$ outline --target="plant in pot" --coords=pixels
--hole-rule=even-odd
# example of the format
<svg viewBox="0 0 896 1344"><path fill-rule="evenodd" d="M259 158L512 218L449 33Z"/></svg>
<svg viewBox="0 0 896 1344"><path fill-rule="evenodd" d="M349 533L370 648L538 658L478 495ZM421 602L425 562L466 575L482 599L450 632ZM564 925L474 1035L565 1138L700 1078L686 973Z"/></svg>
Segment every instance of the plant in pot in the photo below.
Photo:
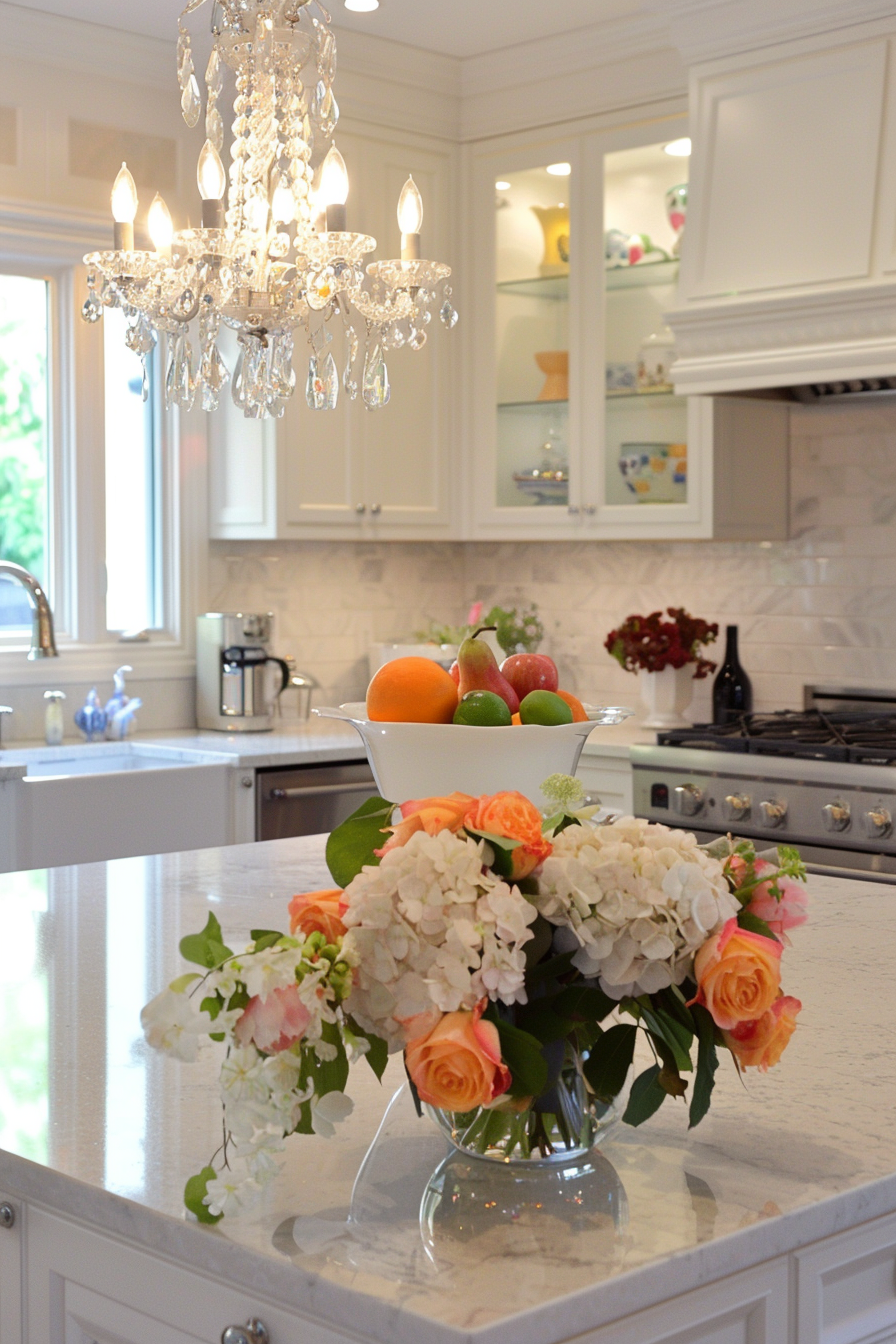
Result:
<svg viewBox="0 0 896 1344"><path fill-rule="evenodd" d="M693 696L693 681L704 679L717 665L702 655L703 647L715 641L719 626L694 617L681 608L668 607L665 613L657 611L647 616L631 615L606 637L605 647L627 672L638 672L640 693L647 710L644 727L662 729L687 726L688 720L684 717Z"/></svg>

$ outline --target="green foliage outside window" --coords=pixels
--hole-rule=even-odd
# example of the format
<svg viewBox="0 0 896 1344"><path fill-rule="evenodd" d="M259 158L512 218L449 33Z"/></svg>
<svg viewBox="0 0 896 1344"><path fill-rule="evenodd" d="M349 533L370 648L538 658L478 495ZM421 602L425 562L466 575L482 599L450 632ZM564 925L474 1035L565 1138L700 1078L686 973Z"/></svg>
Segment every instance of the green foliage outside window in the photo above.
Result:
<svg viewBox="0 0 896 1344"><path fill-rule="evenodd" d="M46 282L34 278L0 275L0 558L20 564L44 579L47 511L47 368L47 315Z"/></svg>

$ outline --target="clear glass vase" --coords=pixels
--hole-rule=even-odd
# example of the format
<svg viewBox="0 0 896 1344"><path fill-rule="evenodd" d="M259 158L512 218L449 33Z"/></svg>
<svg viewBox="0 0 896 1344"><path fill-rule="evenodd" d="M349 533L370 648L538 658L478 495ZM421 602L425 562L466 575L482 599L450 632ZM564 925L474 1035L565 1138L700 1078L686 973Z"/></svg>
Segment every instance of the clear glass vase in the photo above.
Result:
<svg viewBox="0 0 896 1344"><path fill-rule="evenodd" d="M578 1053L567 1044L556 1081L541 1097L533 1099L500 1098L492 1105L464 1113L451 1112L427 1105L425 1109L456 1149L468 1155L507 1164L552 1165L579 1161L606 1138L619 1121L618 1101L610 1104L598 1102L587 1090Z"/></svg>

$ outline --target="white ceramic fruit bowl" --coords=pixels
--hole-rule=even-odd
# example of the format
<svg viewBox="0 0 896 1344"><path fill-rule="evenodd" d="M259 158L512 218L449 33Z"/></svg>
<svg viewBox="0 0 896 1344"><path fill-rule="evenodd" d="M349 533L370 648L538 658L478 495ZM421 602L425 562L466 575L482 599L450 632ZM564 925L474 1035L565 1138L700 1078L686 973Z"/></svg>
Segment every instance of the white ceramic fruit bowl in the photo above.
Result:
<svg viewBox="0 0 896 1344"><path fill-rule="evenodd" d="M333 708L314 708L314 715L351 722L362 736L381 797L397 803L416 798L447 795L457 791L477 796L515 789L542 807L541 783L553 773L574 774L586 739L596 726L617 724L632 716L633 710L620 707L585 707L590 721L549 727L537 725L493 727L370 721L366 716L366 706L360 702Z"/></svg>

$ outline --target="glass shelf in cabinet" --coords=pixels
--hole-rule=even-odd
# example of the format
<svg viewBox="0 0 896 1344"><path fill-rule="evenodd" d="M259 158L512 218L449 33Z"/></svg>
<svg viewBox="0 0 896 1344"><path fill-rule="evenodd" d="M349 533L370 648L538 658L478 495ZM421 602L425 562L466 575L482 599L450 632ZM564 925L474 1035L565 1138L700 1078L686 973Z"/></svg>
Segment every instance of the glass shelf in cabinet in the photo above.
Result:
<svg viewBox="0 0 896 1344"><path fill-rule="evenodd" d="M513 294L525 297L533 297L556 302L567 302L569 297L569 273L565 274L526 278L498 282L497 287L498 294Z"/></svg>
<svg viewBox="0 0 896 1344"><path fill-rule="evenodd" d="M676 284L678 279L679 262L676 258L664 261L639 263L633 266L623 266L607 268L605 272L607 290Z"/></svg>
<svg viewBox="0 0 896 1344"><path fill-rule="evenodd" d="M652 408L675 407L683 405L687 399L665 389L654 391L641 391L627 389L619 391L608 390L606 394L606 404L608 408L612 405L618 403L626 403L625 409L630 410L633 403L638 402L649 404Z"/></svg>
<svg viewBox="0 0 896 1344"><path fill-rule="evenodd" d="M541 409L549 412L558 407L568 408L569 402L565 399L540 399L542 400L513 401L497 403L497 410Z"/></svg>

